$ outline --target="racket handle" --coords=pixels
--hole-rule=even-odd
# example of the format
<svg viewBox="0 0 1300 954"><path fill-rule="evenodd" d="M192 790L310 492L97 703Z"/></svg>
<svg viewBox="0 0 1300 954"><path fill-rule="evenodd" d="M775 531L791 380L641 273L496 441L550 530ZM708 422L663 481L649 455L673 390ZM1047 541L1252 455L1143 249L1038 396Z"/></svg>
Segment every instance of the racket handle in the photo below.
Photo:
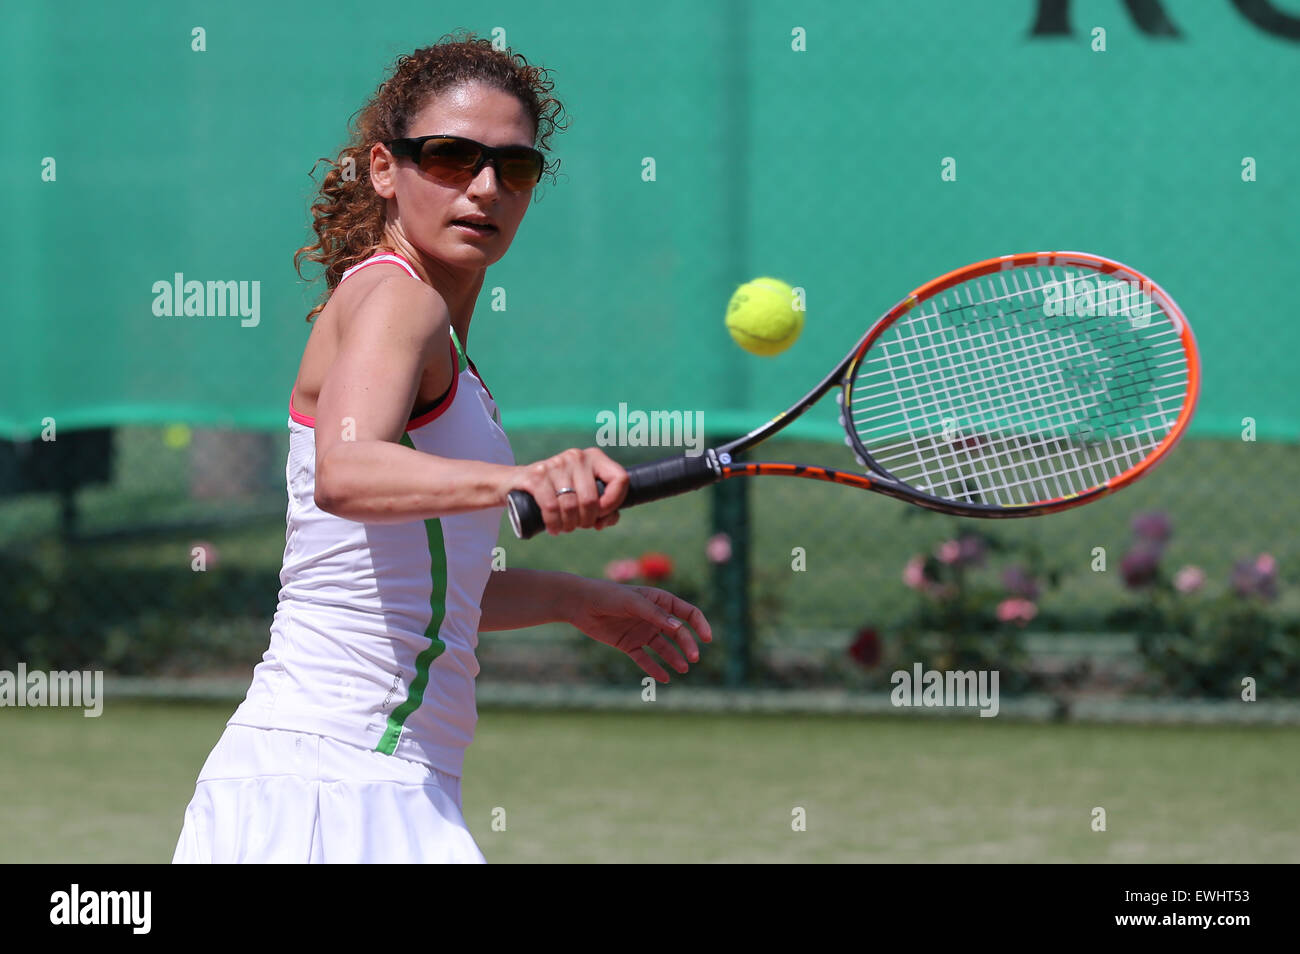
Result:
<svg viewBox="0 0 1300 954"><path fill-rule="evenodd" d="M700 455L675 457L641 464L627 469L629 488L620 509L677 495L706 486L721 479L721 469L713 450ZM528 540L546 528L541 511L532 495L522 490L514 490L508 495L507 508L511 524L517 537ZM605 484L597 479L596 487L599 494L604 494Z"/></svg>

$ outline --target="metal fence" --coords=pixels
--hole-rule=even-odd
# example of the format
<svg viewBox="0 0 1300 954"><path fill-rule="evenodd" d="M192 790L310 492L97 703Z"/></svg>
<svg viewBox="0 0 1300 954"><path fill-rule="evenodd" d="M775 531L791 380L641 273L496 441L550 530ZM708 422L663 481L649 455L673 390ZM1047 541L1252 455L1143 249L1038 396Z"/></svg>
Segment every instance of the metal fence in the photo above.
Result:
<svg viewBox="0 0 1300 954"><path fill-rule="evenodd" d="M1084 688L1182 696L1225 696L1240 691L1240 679L1253 676L1274 695L1295 695L1300 633L1295 567L1300 564L1300 497L1289 490L1300 477L1300 448L1291 445L1203 440L1185 442L1153 474L1112 498L1063 514L1018 521L956 520L837 486L783 478L729 481L710 490L627 512L614 530L517 541L503 520L499 564L574 572L663 587L704 608L718 637L691 678L694 683L802 688L880 688L896 668L917 659L937 668L985 666L1003 669L1004 690ZM284 541L286 435L172 428L127 428L66 442L54 467L35 463L61 443L8 445L6 496L0 500L0 669L21 661L44 668L104 668L125 674L202 675L247 673L266 647ZM627 684L641 676L628 659L560 624L536 630L481 635L480 654L485 682ZM514 437L519 462L591 443L590 434L535 432ZM784 442L763 448L768 456L834 462L842 447Z"/></svg>

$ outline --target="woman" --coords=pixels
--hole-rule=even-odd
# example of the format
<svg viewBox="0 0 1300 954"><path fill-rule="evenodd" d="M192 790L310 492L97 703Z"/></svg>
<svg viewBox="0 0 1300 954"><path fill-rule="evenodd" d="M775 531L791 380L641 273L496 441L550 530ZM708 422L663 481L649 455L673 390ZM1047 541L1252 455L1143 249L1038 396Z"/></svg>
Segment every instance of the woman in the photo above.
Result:
<svg viewBox="0 0 1300 954"><path fill-rule="evenodd" d="M574 449L528 466L516 466L495 403L467 352L471 318L487 267L500 260L511 244L545 164L543 153L562 111L544 71L480 38L452 37L399 59L394 73L360 114L353 140L328 172L313 210L317 243L298 252L324 265L329 295L307 318L316 317L290 397L289 507L280 599L267 650L247 693L199 776L174 858L178 862L279 861L347 862L484 861L463 820L459 785L464 754L475 729L476 634L561 620L626 653L651 677L666 683L668 674L648 650L683 674L700 653L685 620L708 642L711 629L699 609L661 590L522 569L491 572L491 558L508 492L523 488L539 501L549 533L613 526L628 483L625 471L596 448Z"/></svg>

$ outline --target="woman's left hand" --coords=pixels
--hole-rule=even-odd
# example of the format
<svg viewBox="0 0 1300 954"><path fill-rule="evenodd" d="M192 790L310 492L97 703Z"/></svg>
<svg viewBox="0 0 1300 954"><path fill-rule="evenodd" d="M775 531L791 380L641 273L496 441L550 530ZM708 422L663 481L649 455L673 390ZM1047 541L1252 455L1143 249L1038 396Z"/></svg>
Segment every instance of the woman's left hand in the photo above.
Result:
<svg viewBox="0 0 1300 954"><path fill-rule="evenodd" d="M589 637L625 652L645 672L660 683L670 682L668 673L646 650L654 650L663 661L680 673L687 673L690 663L698 662L701 654L690 628L705 642L712 642L711 626L699 608L663 590L652 587L627 585L600 580L584 579L581 587L574 593L569 622Z"/></svg>

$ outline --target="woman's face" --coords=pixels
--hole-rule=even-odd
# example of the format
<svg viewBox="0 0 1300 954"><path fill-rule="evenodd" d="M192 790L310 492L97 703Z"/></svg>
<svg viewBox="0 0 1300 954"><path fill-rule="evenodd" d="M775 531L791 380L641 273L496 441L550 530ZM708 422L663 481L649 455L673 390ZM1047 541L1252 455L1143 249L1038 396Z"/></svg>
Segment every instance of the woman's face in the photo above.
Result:
<svg viewBox="0 0 1300 954"><path fill-rule="evenodd" d="M514 192L502 185L492 164L486 164L468 183L450 184L422 171L414 159L390 157L385 148L376 145L371 152L371 174L377 193L389 200L389 223L413 246L430 257L458 268L480 269L499 261L508 249L531 200L532 190ZM480 82L449 88L428 102L412 121L405 136L412 138L433 135L455 135L495 147L511 145L533 146L534 125L518 98ZM496 229L484 232L453 224L459 219L485 217Z"/></svg>

